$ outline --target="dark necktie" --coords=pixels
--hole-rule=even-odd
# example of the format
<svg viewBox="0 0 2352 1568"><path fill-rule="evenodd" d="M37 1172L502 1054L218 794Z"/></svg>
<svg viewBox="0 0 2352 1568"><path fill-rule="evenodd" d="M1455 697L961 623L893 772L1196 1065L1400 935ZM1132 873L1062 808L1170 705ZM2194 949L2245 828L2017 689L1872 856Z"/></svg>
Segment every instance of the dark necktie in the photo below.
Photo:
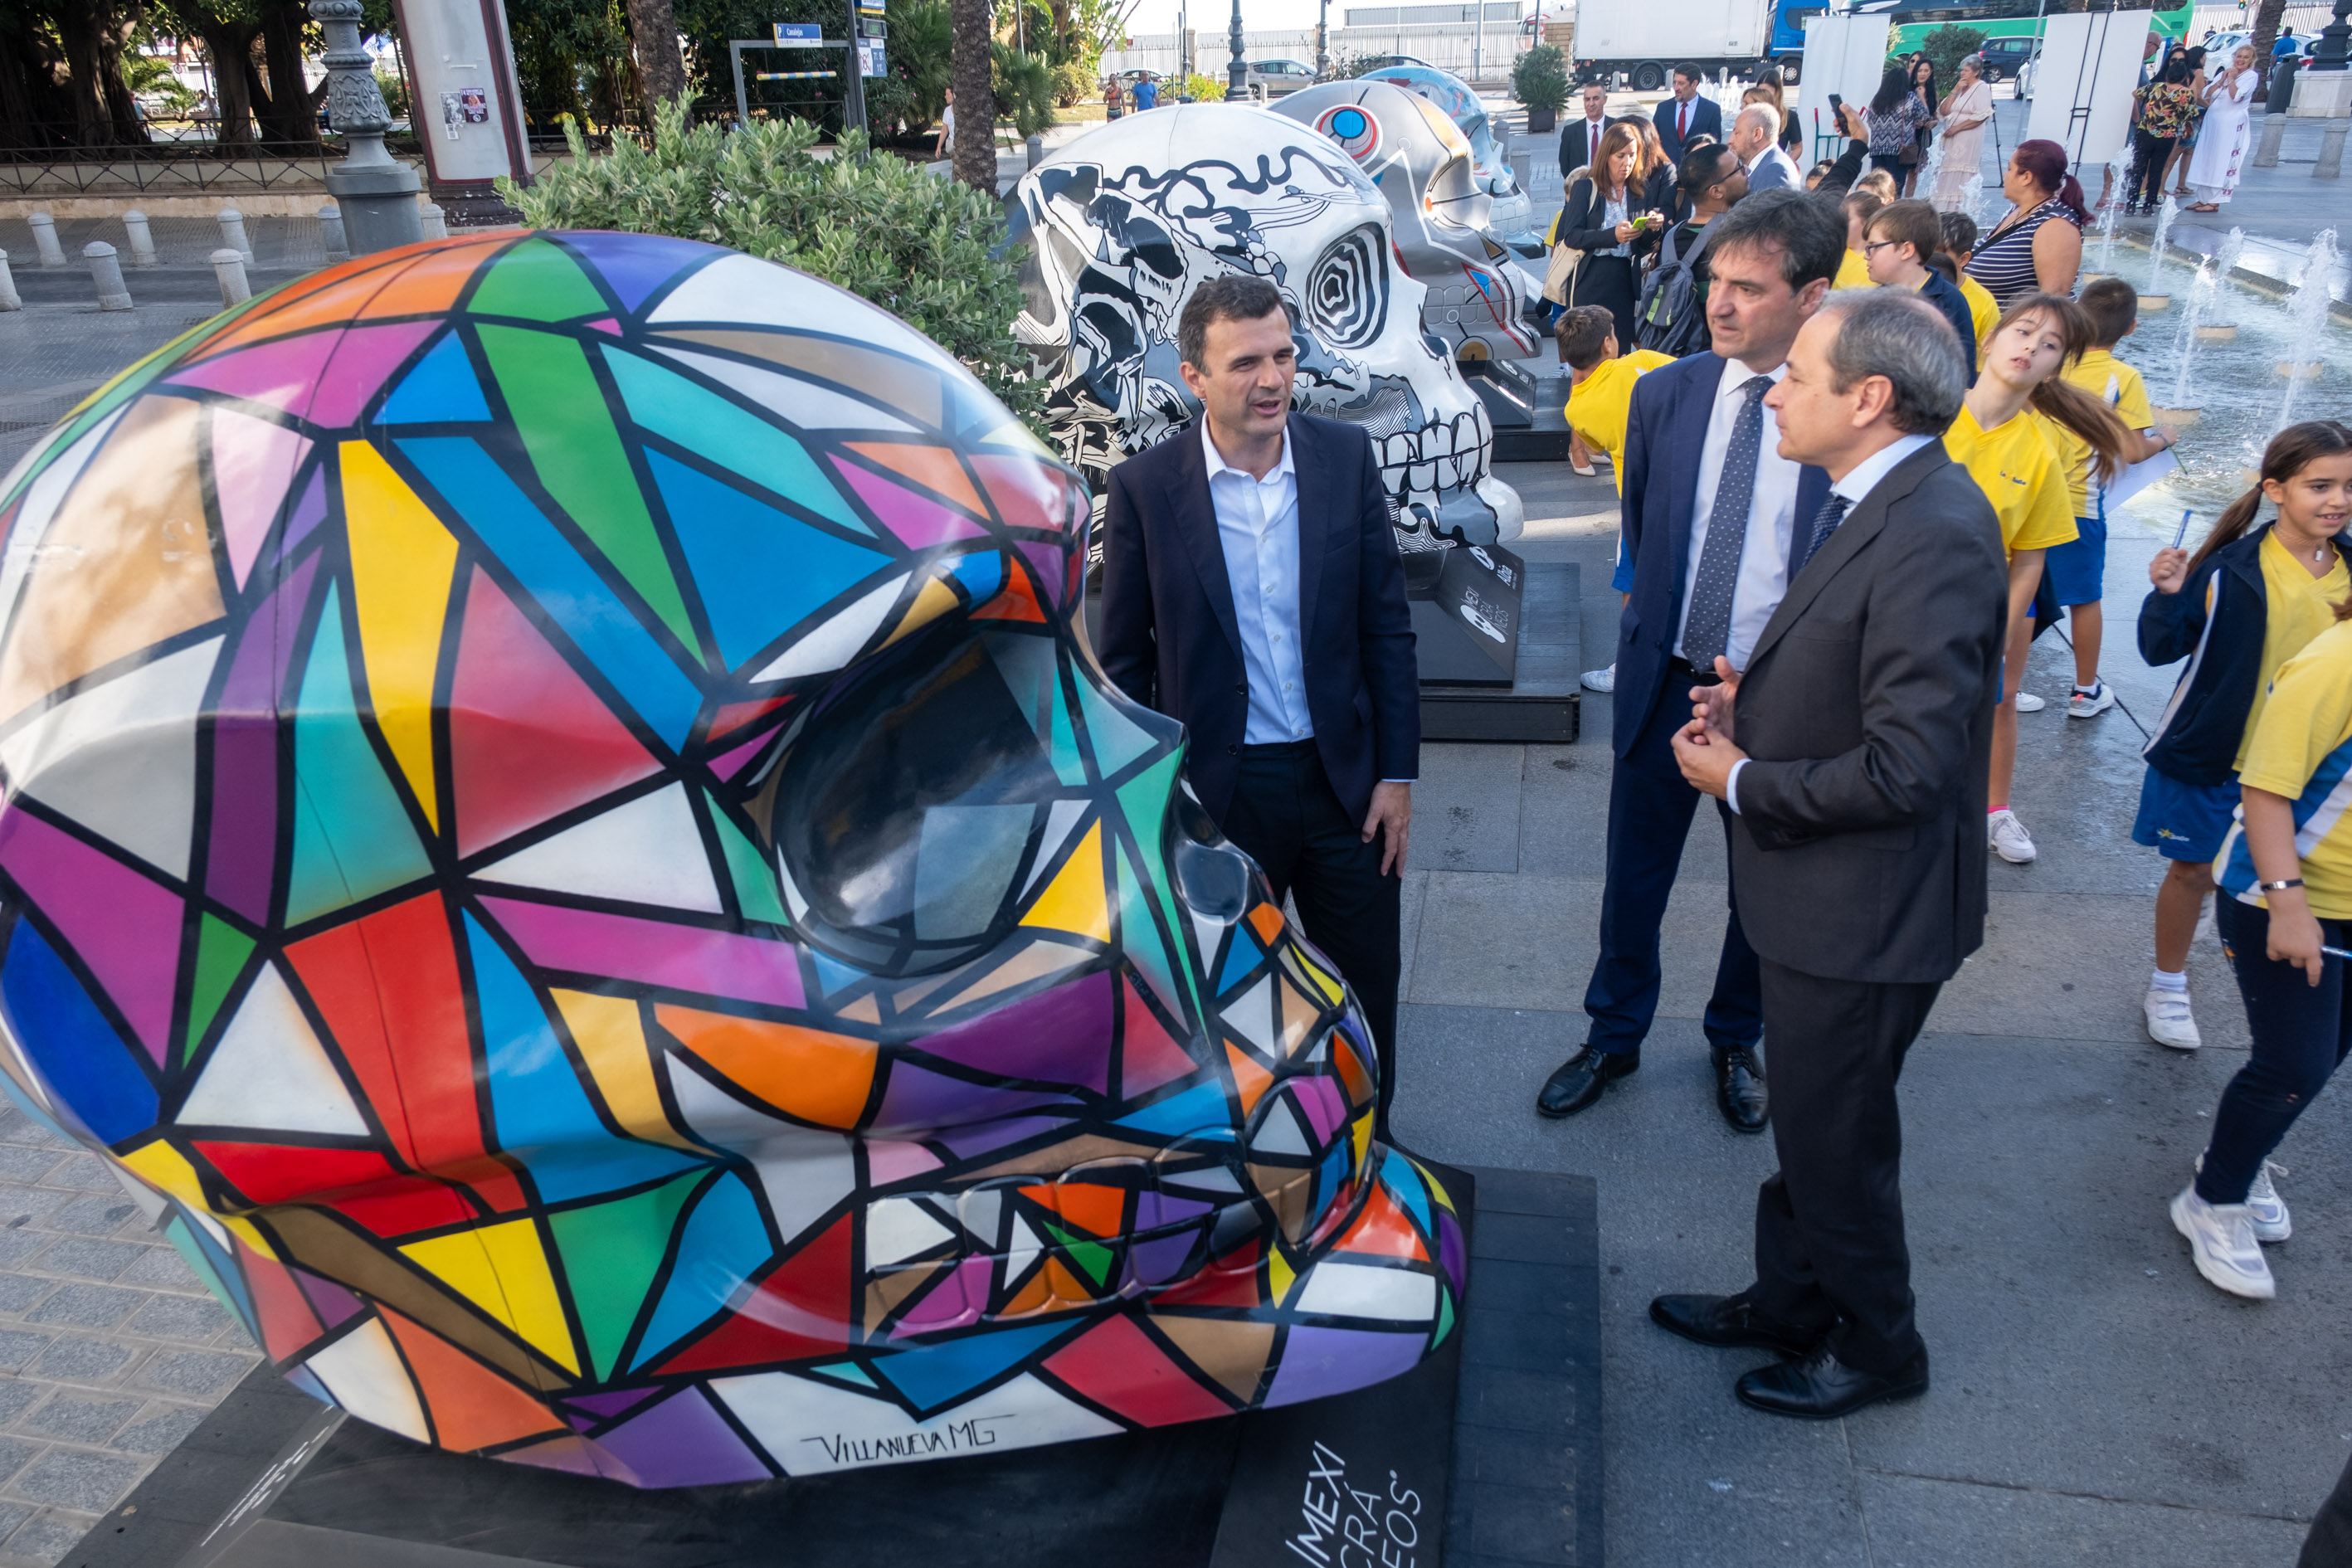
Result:
<svg viewBox="0 0 2352 1568"><path fill-rule="evenodd" d="M1698 670L1710 670L1716 657L1727 653L1733 603L1752 507L1763 420L1762 397L1773 384L1769 375L1757 375L1739 387L1746 399L1738 415L1723 462L1684 631L1685 658Z"/></svg>
<svg viewBox="0 0 2352 1568"><path fill-rule="evenodd" d="M1827 498L1813 521L1807 539L1797 558L1791 578L1808 563L1813 555L1837 529L1853 503L1832 491Z"/></svg>

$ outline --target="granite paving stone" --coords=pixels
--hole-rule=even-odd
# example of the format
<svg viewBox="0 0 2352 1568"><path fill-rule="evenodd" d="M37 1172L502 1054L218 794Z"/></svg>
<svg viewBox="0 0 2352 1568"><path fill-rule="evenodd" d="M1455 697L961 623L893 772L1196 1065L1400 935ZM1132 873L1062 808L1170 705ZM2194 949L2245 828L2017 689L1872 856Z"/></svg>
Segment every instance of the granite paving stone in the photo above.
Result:
<svg viewBox="0 0 2352 1568"><path fill-rule="evenodd" d="M117 1280L136 1259L152 1255L153 1248L133 1243L76 1237L59 1241L34 1260L32 1267L42 1271L100 1280Z"/></svg>
<svg viewBox="0 0 2352 1568"><path fill-rule="evenodd" d="M0 1329L0 1369L14 1371L19 1370L47 1344L50 1336L19 1331Z"/></svg>
<svg viewBox="0 0 2352 1568"><path fill-rule="evenodd" d="M113 1278L118 1283L192 1293L202 1293L205 1288L177 1252L167 1245L150 1245L138 1249L136 1260Z"/></svg>
<svg viewBox="0 0 2352 1568"><path fill-rule="evenodd" d="M0 1426L13 1421L42 1396L45 1389L43 1384L16 1377L0 1374Z"/></svg>
<svg viewBox="0 0 2352 1568"><path fill-rule="evenodd" d="M182 1351L160 1352L140 1371L141 1382L159 1391L201 1399L216 1399L249 1368L254 1357L210 1352Z"/></svg>
<svg viewBox="0 0 2352 1568"><path fill-rule="evenodd" d="M148 1407L150 1413L115 1435L112 1447L123 1452L159 1456L171 1451L202 1423L208 1410L204 1405L154 1405Z"/></svg>
<svg viewBox="0 0 2352 1568"><path fill-rule="evenodd" d="M47 1378L81 1383L101 1382L121 1371L138 1352L133 1347L94 1337L64 1334L54 1341L33 1363L32 1372Z"/></svg>
<svg viewBox="0 0 2352 1568"><path fill-rule="evenodd" d="M143 1293L109 1286L75 1284L60 1288L26 1315L26 1321L45 1324L70 1325L89 1329L111 1329L121 1324L147 1300Z"/></svg>
<svg viewBox="0 0 2352 1568"><path fill-rule="evenodd" d="M58 1396L47 1402L23 1420L23 1428L27 1432L92 1445L103 1444L140 1406L140 1400L94 1400Z"/></svg>
<svg viewBox="0 0 2352 1568"><path fill-rule="evenodd" d="M127 1326L135 1332L167 1340L205 1342L233 1324L234 1321L226 1310L210 1299L157 1295L149 1298Z"/></svg>
<svg viewBox="0 0 2352 1568"><path fill-rule="evenodd" d="M129 1490L145 1467L134 1458L116 1458L62 1447L51 1448L5 1483L5 1489L15 1495L38 1503L94 1511L104 1511Z"/></svg>
<svg viewBox="0 0 2352 1568"><path fill-rule="evenodd" d="M43 1509L6 1540L6 1554L16 1561L45 1565L59 1562L97 1521L97 1515Z"/></svg>

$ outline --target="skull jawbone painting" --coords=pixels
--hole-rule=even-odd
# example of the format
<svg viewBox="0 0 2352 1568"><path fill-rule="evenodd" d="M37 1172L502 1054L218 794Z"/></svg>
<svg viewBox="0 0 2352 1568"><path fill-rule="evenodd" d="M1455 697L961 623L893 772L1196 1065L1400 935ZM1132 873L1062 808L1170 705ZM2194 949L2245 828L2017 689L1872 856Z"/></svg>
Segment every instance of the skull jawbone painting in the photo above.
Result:
<svg viewBox="0 0 2352 1568"><path fill-rule="evenodd" d="M678 239L563 232L462 238L366 257L249 302L132 367L52 431L1 488L0 1066L20 1106L104 1154L281 1373L315 1395L419 1443L652 1487L736 1481L1082 1438L1320 1397L1404 1372L1454 1330L1465 1262L1454 1200L1428 1171L1372 1138L1374 1058L1339 975L1286 929L1255 867L1219 837L1182 784L1183 734L1107 683L1075 624L1087 492L948 355L883 311L786 268Z"/></svg>

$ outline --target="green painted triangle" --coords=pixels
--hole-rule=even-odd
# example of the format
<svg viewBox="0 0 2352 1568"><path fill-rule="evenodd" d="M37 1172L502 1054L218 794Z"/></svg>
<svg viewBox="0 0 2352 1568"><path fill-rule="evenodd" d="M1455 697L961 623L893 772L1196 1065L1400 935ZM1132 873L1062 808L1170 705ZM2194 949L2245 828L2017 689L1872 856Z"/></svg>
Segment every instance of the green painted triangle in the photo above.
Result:
<svg viewBox="0 0 2352 1568"><path fill-rule="evenodd" d="M1443 1343L1454 1327L1454 1316L1450 1291L1440 1288L1440 1310L1438 1325L1431 1342L1433 1348Z"/></svg>
<svg viewBox="0 0 2352 1568"><path fill-rule="evenodd" d="M872 1376L859 1364L849 1362L815 1366L810 1369L814 1373L845 1383L872 1390L878 1388Z"/></svg>
<svg viewBox="0 0 2352 1568"><path fill-rule="evenodd" d="M1120 916L1118 940L1129 959L1142 968L1164 997L1178 1003L1190 996L1197 1010L1200 999L1190 989L1190 964L1173 964L1144 889L1144 880L1133 864L1133 849L1122 840L1120 874L1117 877ZM1188 983L1180 988L1175 976L1181 969Z"/></svg>
<svg viewBox="0 0 2352 1568"><path fill-rule="evenodd" d="M786 926L791 922L782 902L776 876L759 850L734 825L717 801L709 801L709 809L745 918Z"/></svg>
<svg viewBox="0 0 2352 1568"><path fill-rule="evenodd" d="M206 913L202 920L191 991L189 1018L183 1042L181 1061L187 1060L221 1007L255 946L254 941L216 917Z"/></svg>
<svg viewBox="0 0 2352 1568"><path fill-rule="evenodd" d="M605 397L578 341L557 333L485 324L478 336L541 482L572 520L689 651L700 647Z"/></svg>
<svg viewBox="0 0 2352 1568"><path fill-rule="evenodd" d="M1116 1255L1110 1247L1088 1239L1061 1226L1047 1222L1044 1227L1054 1241L1097 1289L1105 1288L1116 1261Z"/></svg>
<svg viewBox="0 0 2352 1568"><path fill-rule="evenodd" d="M359 721L339 606L339 586L330 588L303 678L294 726L297 770L294 849L289 875L286 921L295 925L429 875L431 868L403 805Z"/></svg>
<svg viewBox="0 0 2352 1568"><path fill-rule="evenodd" d="M549 1221L598 1375L611 1376L639 1310L652 1299L652 1281L667 1252L677 1215L704 1173L696 1172L630 1197L554 1213Z"/></svg>
<svg viewBox="0 0 2352 1568"><path fill-rule="evenodd" d="M613 308L566 250L544 239L532 238L514 246L492 265L467 303L467 310L477 314L508 316L550 322L612 313Z"/></svg>

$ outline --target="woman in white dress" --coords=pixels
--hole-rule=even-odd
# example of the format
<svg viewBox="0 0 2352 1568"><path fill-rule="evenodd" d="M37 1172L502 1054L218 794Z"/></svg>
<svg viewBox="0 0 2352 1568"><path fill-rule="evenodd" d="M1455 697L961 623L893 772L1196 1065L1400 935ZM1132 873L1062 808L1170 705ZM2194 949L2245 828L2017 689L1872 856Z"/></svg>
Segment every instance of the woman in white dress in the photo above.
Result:
<svg viewBox="0 0 2352 1568"><path fill-rule="evenodd" d="M1938 211L1958 211L1969 176L1980 173L1980 142L1993 111L1992 91L1983 80L1981 57L1972 55L1960 61L1956 84L1938 107L1937 132L1944 148L1936 187L1930 199Z"/></svg>
<svg viewBox="0 0 2352 1568"><path fill-rule="evenodd" d="M2186 176L2198 199L2188 211L2212 214L2230 199L2251 149L2251 105L2258 79L2252 46L2241 45L2233 54L2229 69L2217 74L2201 97L2207 109Z"/></svg>

